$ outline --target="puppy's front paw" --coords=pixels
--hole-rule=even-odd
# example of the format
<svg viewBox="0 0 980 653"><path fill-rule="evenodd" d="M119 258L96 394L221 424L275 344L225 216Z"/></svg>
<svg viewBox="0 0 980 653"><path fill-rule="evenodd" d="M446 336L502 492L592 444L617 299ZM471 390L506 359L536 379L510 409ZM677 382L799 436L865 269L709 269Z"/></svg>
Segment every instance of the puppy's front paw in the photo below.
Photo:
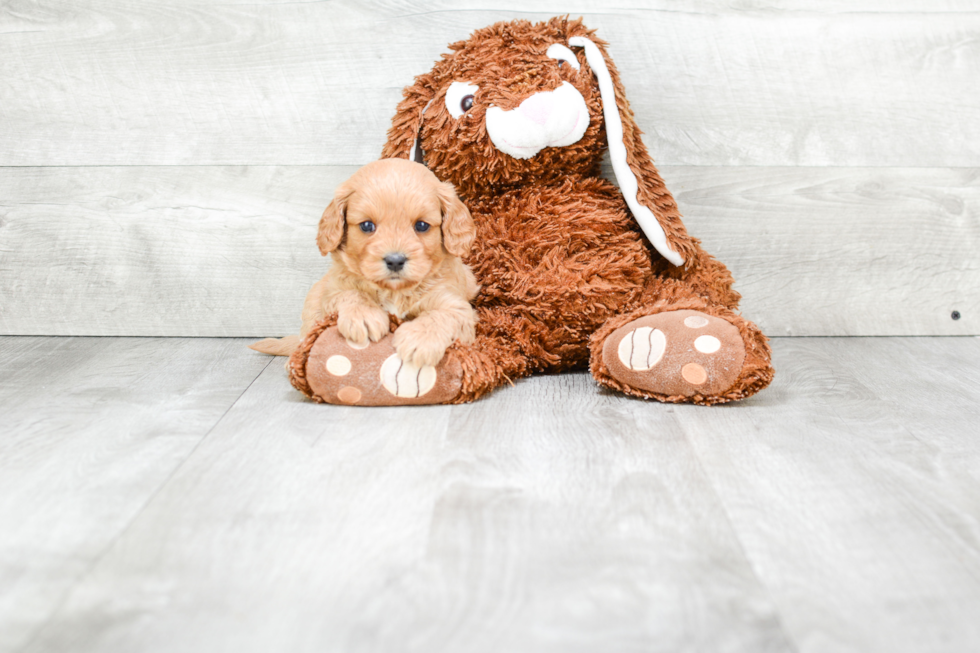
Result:
<svg viewBox="0 0 980 653"><path fill-rule="evenodd" d="M365 307L355 307L339 311L337 327L340 332L347 340L356 344L366 344L368 339L376 343L389 333L389 317L387 313L379 308Z"/></svg>
<svg viewBox="0 0 980 653"><path fill-rule="evenodd" d="M428 332L427 325L423 322L417 320L402 324L395 332L393 344L398 355L403 361L418 367L435 366L442 360L449 343L444 342L441 338Z"/></svg>

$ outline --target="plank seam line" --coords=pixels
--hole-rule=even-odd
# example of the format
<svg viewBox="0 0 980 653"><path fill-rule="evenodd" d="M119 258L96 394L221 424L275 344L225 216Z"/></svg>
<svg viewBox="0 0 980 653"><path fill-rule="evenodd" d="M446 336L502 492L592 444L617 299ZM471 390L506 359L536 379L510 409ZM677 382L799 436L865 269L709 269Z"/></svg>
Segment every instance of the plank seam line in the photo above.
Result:
<svg viewBox="0 0 980 653"><path fill-rule="evenodd" d="M765 593L773 609L773 615L777 622L779 629L783 634L787 642L796 653L800 653L800 647L786 627L781 610L768 584L764 582L730 517L728 509L722 500L712 479L704 465L700 454L689 434L683 418L678 415L677 421L684 435L685 439L693 454L698 467L706 481L709 489L719 506L738 547L752 574L756 579L760 587Z"/></svg>
<svg viewBox="0 0 980 653"><path fill-rule="evenodd" d="M269 362L259 370L255 376L237 397L230 404L201 437L184 458L161 483L157 489L150 495L125 525L105 546L86 568L65 591L46 619L37 627L22 647L17 649L18 653L23 653L30 649L64 606L74 591L92 572L106 556L146 509L169 483L203 443L250 388L262 375L277 357L270 357Z"/></svg>

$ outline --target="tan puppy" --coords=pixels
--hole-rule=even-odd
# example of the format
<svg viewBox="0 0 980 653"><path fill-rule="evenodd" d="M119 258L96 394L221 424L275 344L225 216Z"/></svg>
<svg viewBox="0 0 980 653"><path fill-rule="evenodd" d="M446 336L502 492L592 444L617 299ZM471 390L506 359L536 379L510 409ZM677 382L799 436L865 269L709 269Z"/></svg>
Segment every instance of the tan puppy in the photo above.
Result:
<svg viewBox="0 0 980 653"><path fill-rule="evenodd" d="M317 242L322 255L331 254L333 263L327 274L312 287L305 300L300 335L278 339L266 339L250 346L253 350L276 355L289 355L317 322L330 313L338 313L338 331L355 345L379 340L389 334L389 313L408 320L395 331L393 344L401 360L420 367L437 364L453 341L473 342L475 335L476 313L469 303L479 291L473 274L460 258L468 253L476 233L473 218L450 184L440 182L425 166L402 159L383 159L366 165L338 187L320 221Z"/></svg>

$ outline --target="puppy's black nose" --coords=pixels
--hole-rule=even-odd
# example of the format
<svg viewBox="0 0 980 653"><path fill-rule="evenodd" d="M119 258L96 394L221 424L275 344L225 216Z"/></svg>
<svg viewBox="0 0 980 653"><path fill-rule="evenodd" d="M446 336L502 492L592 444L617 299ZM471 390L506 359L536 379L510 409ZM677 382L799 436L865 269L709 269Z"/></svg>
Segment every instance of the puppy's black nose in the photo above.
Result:
<svg viewBox="0 0 980 653"><path fill-rule="evenodd" d="M387 254L383 259L388 269L393 272L398 272L402 270L407 259L406 255L399 253Z"/></svg>

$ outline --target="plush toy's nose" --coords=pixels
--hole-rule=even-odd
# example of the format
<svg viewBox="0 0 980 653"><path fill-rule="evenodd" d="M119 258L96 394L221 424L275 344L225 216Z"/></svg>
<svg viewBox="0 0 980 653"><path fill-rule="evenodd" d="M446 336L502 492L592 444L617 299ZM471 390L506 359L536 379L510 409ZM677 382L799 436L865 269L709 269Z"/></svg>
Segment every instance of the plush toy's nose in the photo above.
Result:
<svg viewBox="0 0 980 653"><path fill-rule="evenodd" d="M496 149L517 159L529 159L546 147L564 147L579 141L585 133L590 123L589 110L581 93L566 80L556 90L537 93L528 97L517 107L506 111L493 105L486 109L486 126L488 135Z"/></svg>
<svg viewBox="0 0 980 653"><path fill-rule="evenodd" d="M534 94L522 102L518 108L520 113L537 124L544 125L550 116L554 108L555 103L554 94L550 92Z"/></svg>

